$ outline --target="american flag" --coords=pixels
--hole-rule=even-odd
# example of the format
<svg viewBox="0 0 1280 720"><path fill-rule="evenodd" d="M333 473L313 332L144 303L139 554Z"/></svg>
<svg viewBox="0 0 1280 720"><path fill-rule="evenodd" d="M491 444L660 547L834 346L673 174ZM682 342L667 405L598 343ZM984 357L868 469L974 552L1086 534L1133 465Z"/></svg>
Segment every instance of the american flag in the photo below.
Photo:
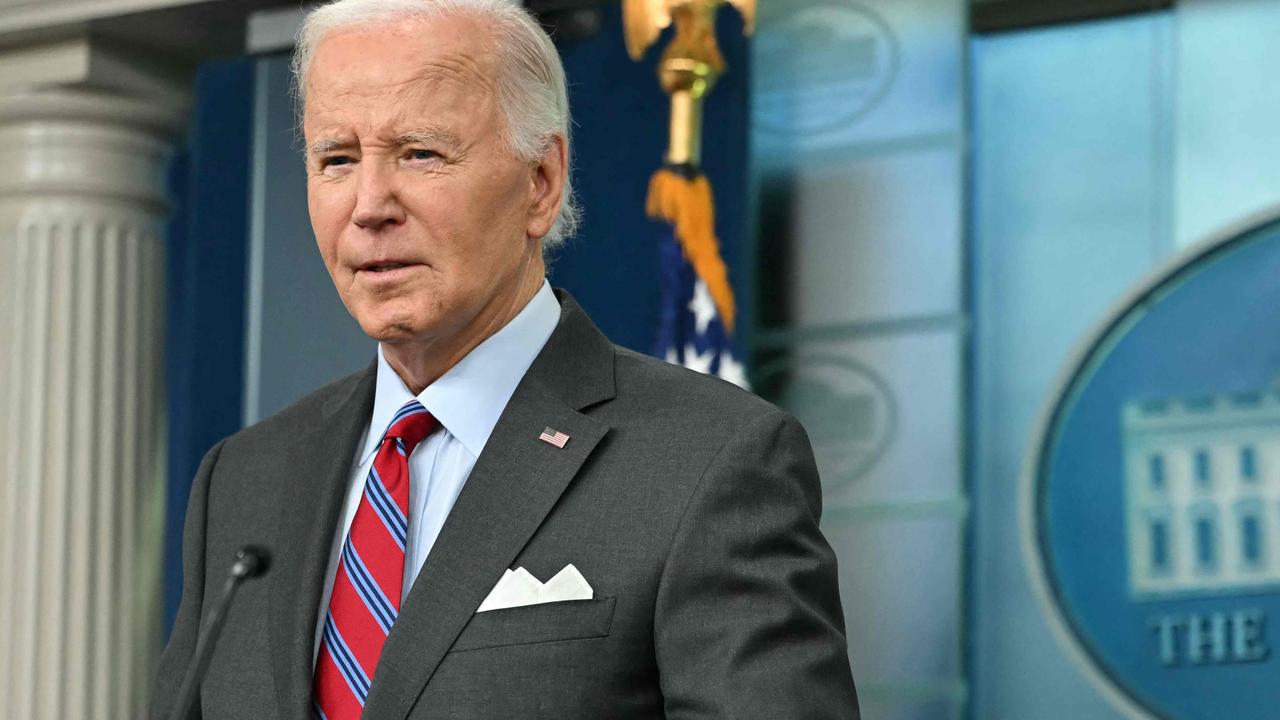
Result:
<svg viewBox="0 0 1280 720"><path fill-rule="evenodd" d="M688 261L671 228L667 228L659 242L660 259L661 305L658 337L654 352L655 356L700 372L714 375L745 388L749 386L744 367L737 359L732 338L726 331L718 310L707 285Z"/></svg>
<svg viewBox="0 0 1280 720"><path fill-rule="evenodd" d="M540 440L559 448L563 448L570 439L569 435L551 428L547 426L538 438Z"/></svg>

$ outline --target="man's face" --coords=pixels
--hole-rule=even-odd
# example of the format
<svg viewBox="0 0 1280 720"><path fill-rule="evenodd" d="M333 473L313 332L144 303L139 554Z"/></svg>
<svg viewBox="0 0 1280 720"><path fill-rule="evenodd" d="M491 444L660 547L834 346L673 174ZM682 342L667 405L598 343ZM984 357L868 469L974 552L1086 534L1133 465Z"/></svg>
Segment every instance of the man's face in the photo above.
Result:
<svg viewBox="0 0 1280 720"><path fill-rule="evenodd" d="M446 345L506 313L532 278L540 284L543 269L538 239L548 231L555 212L546 210L547 179L536 164L516 159L502 139L503 123L496 87L498 66L491 39L480 23L469 17L438 18L335 33L322 40L314 54L307 81L303 123L307 149L309 213L321 256L347 309L371 337L391 344L420 342Z"/></svg>

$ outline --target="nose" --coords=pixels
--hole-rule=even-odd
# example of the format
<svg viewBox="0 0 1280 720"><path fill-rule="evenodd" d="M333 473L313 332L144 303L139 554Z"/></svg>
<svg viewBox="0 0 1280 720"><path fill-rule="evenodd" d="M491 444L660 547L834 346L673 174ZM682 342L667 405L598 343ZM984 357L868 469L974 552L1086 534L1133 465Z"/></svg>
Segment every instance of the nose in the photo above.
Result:
<svg viewBox="0 0 1280 720"><path fill-rule="evenodd" d="M378 230L384 227L401 223L404 219L404 209L397 195L392 176L392 170L375 162L362 163L358 171L356 204L352 216L352 221L361 228L371 230Z"/></svg>

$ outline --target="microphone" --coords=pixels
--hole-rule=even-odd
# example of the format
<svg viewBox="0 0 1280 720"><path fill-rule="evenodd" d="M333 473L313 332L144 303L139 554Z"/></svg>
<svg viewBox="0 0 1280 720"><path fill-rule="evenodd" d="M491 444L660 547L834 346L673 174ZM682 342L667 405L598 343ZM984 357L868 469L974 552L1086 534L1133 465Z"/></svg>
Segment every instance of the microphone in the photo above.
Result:
<svg viewBox="0 0 1280 720"><path fill-rule="evenodd" d="M206 672L216 643L226 619L227 612L240 585L244 580L261 576L268 571L270 564L270 554L265 548L249 545L241 548L237 551L235 560L231 567L221 595L213 605L198 636L193 661L189 666L185 675L171 716L172 720L185 720L189 717L197 699L200 685Z"/></svg>

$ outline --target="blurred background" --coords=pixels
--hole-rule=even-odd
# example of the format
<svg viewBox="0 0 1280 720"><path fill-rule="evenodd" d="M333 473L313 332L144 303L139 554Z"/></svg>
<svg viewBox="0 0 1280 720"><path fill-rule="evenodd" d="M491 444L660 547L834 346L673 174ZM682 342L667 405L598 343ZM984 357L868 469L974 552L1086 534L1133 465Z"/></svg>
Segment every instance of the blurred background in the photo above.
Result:
<svg viewBox="0 0 1280 720"><path fill-rule="evenodd" d="M716 34L729 68L707 99L702 167L714 188L717 231L740 311L735 342L755 391L800 416L813 441L825 482L823 526L838 555L853 668L866 719L1273 718L1278 691L1269 613L1280 612L1280 336L1280 130L1280 1L1251 0L761 0L753 36L732 7L720 10ZM371 361L374 348L337 301L310 234L288 66L300 4L268 0L0 0L0 315L0 693L14 717L136 717L181 591L180 535L189 485L203 453L218 440ZM606 0L529 0L556 40L567 68L574 116L574 169L586 223L552 263L552 284L568 288L615 343L651 353L661 312L658 242L664 227L644 216L644 195L666 147L668 100L656 83L657 48L635 63L625 50L620 3Z"/></svg>

